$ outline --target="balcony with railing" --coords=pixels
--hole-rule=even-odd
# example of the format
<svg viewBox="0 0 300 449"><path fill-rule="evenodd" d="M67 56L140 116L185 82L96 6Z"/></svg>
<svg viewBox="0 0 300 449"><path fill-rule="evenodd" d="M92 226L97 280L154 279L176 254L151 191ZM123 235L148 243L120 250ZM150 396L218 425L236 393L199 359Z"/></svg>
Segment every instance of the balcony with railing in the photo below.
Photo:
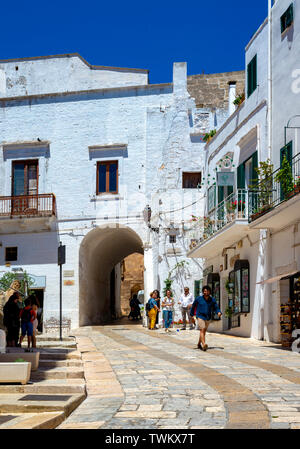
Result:
<svg viewBox="0 0 300 449"><path fill-rule="evenodd" d="M4 196L0 197L0 219L11 218L23 218L25 217L29 218L40 217L51 217L56 215L55 198L54 194L38 194L34 195L10 196L11 197Z"/></svg>
<svg viewBox="0 0 300 449"><path fill-rule="evenodd" d="M189 254L192 257L212 257L220 252L225 247L232 245L232 243L242 238L247 234L249 229L248 214L249 207L248 204L248 191L245 189L238 189L221 202L204 218L203 229L199 244L194 248L193 248Z"/></svg>
<svg viewBox="0 0 300 449"><path fill-rule="evenodd" d="M300 152L292 158L291 162L277 169L270 175L262 179L255 188L249 190L248 195L249 218L250 228L255 229L278 229L296 221L297 222L300 218Z"/></svg>

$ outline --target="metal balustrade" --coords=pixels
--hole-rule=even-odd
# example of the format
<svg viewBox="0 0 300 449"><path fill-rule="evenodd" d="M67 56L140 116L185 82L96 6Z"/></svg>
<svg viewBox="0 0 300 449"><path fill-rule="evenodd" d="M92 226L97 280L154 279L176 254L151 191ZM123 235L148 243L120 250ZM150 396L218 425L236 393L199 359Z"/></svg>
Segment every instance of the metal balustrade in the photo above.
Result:
<svg viewBox="0 0 300 449"><path fill-rule="evenodd" d="M222 201L218 205L207 217L204 217L204 228L202 237L202 241L207 239L212 236L223 228L230 223L236 220L248 220L248 191L245 189L238 189L231 194Z"/></svg>
<svg viewBox="0 0 300 449"><path fill-rule="evenodd" d="M248 191L249 222L253 221L265 214L283 202L288 200L300 192L300 153L299 153L293 157L290 168L292 181L291 186L285 188L282 183L276 180L276 177L280 170L280 167L269 176L263 179L252 189Z"/></svg>
<svg viewBox="0 0 300 449"><path fill-rule="evenodd" d="M0 217L11 217L9 218L25 216L29 217L44 217L55 216L56 214L55 198L54 194L39 194L35 195L14 196L8 197L4 196L0 197Z"/></svg>

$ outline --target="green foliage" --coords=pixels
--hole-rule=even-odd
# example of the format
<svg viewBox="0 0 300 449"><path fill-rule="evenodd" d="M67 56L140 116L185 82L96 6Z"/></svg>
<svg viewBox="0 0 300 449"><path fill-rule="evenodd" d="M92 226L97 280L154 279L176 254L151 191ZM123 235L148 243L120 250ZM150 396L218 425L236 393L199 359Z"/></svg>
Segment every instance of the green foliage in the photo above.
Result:
<svg viewBox="0 0 300 449"><path fill-rule="evenodd" d="M18 358L13 362L27 362L22 358Z"/></svg>
<svg viewBox="0 0 300 449"><path fill-rule="evenodd" d="M234 105L238 106L244 102L245 98L245 94L244 92L240 95L236 96L235 100L233 102Z"/></svg>
<svg viewBox="0 0 300 449"><path fill-rule="evenodd" d="M183 270L186 265L189 265L189 261L183 260L184 261L177 262L173 268L172 268L168 274L168 278L164 280L165 286L163 290L163 293L166 297L166 292L167 290L171 290L173 280L171 279L172 275L172 273L176 271L177 272L175 275L179 273L182 268Z"/></svg>
<svg viewBox="0 0 300 449"><path fill-rule="evenodd" d="M166 295L167 290L171 290L172 283L173 281L169 278L167 278L164 282L165 284L165 288L164 286L163 293L165 297Z"/></svg>
<svg viewBox="0 0 300 449"><path fill-rule="evenodd" d="M232 307L228 306L227 307L225 310L225 313L224 313L227 318L228 318L232 317L233 313L233 311Z"/></svg>
<svg viewBox="0 0 300 449"><path fill-rule="evenodd" d="M294 189L294 183L292 171L290 164L287 159L285 154L284 155L281 168L277 173L275 177L275 181L279 183L280 183L283 194L285 199L288 197L289 193L293 191Z"/></svg>
<svg viewBox="0 0 300 449"><path fill-rule="evenodd" d="M215 129L213 130L212 130L208 133L205 134L203 138L203 141L206 142L207 142L213 138L216 133L216 129Z"/></svg>
<svg viewBox="0 0 300 449"><path fill-rule="evenodd" d="M225 283L225 288L228 294L232 294L233 292L233 285L228 278Z"/></svg>
<svg viewBox="0 0 300 449"><path fill-rule="evenodd" d="M0 279L0 290L7 291L10 287L13 281L18 280L19 280L17 274L14 272L6 272ZM28 275L26 271L24 271L23 273L22 271L23 279L19 281L21 285L20 289L20 293L21 291L25 296L25 282L27 282L28 290L28 296L32 293L30 289L30 287L34 284L34 280Z"/></svg>

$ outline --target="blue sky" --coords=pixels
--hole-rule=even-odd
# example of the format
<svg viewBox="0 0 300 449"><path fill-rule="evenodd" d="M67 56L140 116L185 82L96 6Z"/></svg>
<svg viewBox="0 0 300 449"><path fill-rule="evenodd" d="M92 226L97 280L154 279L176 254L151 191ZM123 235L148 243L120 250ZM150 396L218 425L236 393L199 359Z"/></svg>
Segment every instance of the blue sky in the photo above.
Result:
<svg viewBox="0 0 300 449"><path fill-rule="evenodd" d="M249 2L241 0L198 0L182 1L173 0L131 1L87 0L79 2L66 0L38 1L17 1L11 2L3 2L1 6L1 19L0 59L5 59L79 52L90 64L150 69L150 83L172 82L172 62L186 61L188 65L188 74L211 73L244 69L244 50L245 46L267 15L267 0L253 0Z"/></svg>

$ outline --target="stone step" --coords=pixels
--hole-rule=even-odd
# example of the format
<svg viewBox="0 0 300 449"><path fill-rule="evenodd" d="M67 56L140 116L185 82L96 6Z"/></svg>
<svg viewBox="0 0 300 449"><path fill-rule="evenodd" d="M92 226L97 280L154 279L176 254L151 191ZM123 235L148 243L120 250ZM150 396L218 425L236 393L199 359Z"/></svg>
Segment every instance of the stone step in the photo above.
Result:
<svg viewBox="0 0 300 449"><path fill-rule="evenodd" d="M83 366L81 360L77 359L56 360L47 359L44 359L39 361L39 367L42 368L46 368L61 367L65 366L66 367L72 367L70 366L79 367Z"/></svg>
<svg viewBox="0 0 300 449"><path fill-rule="evenodd" d="M75 340L71 340L73 341L58 342L60 341L37 341L37 348L77 348L77 346ZM26 340L25 343L23 340L22 347L22 348L26 349L27 348L27 344Z"/></svg>
<svg viewBox="0 0 300 449"><path fill-rule="evenodd" d="M66 337L62 337L62 340L60 340L60 337L52 336L45 334L38 334L36 338L38 342L39 341L47 341L64 342L75 341L75 337L70 337L72 336Z"/></svg>
<svg viewBox="0 0 300 449"><path fill-rule="evenodd" d="M42 381L36 384L19 385L0 385L0 395L22 393L48 394L85 394L86 390L85 383L82 379L61 379L56 381L58 382L53 384L53 379L50 385L48 381Z"/></svg>
<svg viewBox="0 0 300 449"><path fill-rule="evenodd" d="M46 379L67 379L84 378L84 372L82 368L65 366L63 367L47 368L43 368L39 367L39 369L31 373L30 381L37 382L35 381Z"/></svg>
<svg viewBox="0 0 300 449"><path fill-rule="evenodd" d="M43 360L66 360L75 359L80 360L81 358L81 353L78 351L73 350L69 351L68 350L64 351L60 350L60 351L51 350L47 351L40 352L40 361Z"/></svg>
<svg viewBox="0 0 300 449"><path fill-rule="evenodd" d="M15 414L0 414L0 429L45 429L54 429L65 420L65 412L44 412L42 413L37 413Z"/></svg>
<svg viewBox="0 0 300 449"><path fill-rule="evenodd" d="M0 414L27 413L32 413L53 412L57 411L64 412L65 416L67 416L85 399L85 395L81 394L68 395L48 394L10 394L6 395L1 395L0 400Z"/></svg>

